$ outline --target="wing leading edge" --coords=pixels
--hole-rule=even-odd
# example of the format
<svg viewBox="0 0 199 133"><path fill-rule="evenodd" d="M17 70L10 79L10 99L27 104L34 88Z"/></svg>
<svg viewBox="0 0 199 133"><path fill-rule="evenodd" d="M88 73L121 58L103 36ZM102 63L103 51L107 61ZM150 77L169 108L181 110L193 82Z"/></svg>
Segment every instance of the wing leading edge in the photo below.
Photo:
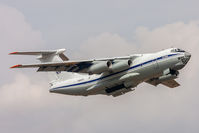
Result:
<svg viewBox="0 0 199 133"><path fill-rule="evenodd" d="M77 72L84 72L84 68L85 69L91 66L92 65L92 61L80 61L76 62L72 61L65 61L61 62L57 62L47 63L29 64L25 65L19 64L20 65L15 65L9 68L39 68L38 71L60 71Z"/></svg>

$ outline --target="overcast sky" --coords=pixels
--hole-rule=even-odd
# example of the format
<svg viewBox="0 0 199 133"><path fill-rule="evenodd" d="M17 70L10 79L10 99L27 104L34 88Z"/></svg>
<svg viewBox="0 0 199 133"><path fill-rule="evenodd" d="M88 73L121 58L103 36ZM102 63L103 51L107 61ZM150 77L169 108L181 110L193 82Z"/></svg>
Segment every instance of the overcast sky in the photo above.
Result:
<svg viewBox="0 0 199 133"><path fill-rule="evenodd" d="M57 132L62 133L68 132L73 133L83 132L90 133L113 132L142 133L166 133L170 132L195 133L199 133L199 100L198 96L199 92L198 88L199 70L198 56L199 46L199 18L198 14L199 10L199 1L195 0L141 0L137 1L133 0L83 0L85 1L76 0L0 0L0 42L1 48L0 57L1 61L0 96L0 126L1 132L10 133L33 133L37 132L41 133L46 132L53 133ZM137 53L155 52L169 47L178 47L190 52L192 57L187 66L181 71L180 76L177 80L182 86L174 89L169 89L163 86L154 87L144 83L135 88L135 92L129 93L116 98L105 96L78 97L65 95L53 94L48 92L49 86L47 78L44 73L36 73L34 69L14 70L9 69L10 66L20 63L31 63L36 61L34 57L8 56L9 52L21 50L42 50L62 48L66 48L66 55L72 59L82 59L102 57L119 56Z"/></svg>

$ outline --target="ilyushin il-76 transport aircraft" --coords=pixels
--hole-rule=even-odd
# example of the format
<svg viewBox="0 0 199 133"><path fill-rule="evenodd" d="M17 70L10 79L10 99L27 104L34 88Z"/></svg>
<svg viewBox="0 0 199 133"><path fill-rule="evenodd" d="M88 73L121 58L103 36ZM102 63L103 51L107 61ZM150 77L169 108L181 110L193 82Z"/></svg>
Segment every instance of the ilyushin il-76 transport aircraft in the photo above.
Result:
<svg viewBox="0 0 199 133"><path fill-rule="evenodd" d="M14 52L9 54L14 55L36 55L41 62L37 64L15 65L10 68L38 68L37 72L48 72L52 75L53 73L54 79L50 83L50 92L71 95L75 95L84 96L101 94L116 97L135 90L134 88L141 83L145 82L152 85L156 86L160 84L164 85L171 88L177 87L180 85L175 80L179 74L179 70L183 68L187 63L191 56L191 54L183 50L176 48L172 48L154 53L144 54L135 54L127 56L109 58L105 58L88 60L77 60L71 61L64 55L65 49L61 49L50 51L21 52ZM69 78L69 74L72 75Z"/></svg>

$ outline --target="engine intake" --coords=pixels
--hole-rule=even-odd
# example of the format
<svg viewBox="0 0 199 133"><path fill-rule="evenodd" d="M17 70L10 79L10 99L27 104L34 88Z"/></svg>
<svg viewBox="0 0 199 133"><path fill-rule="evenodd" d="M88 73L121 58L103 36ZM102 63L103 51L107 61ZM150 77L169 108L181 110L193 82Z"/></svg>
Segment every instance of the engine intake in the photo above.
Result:
<svg viewBox="0 0 199 133"><path fill-rule="evenodd" d="M99 74L105 72L116 72L127 69L131 66L132 62L131 60L121 60L123 61L119 61L113 64L112 63L111 61L102 61L102 62L100 61L94 64L90 67L88 72L91 74Z"/></svg>
<svg viewBox="0 0 199 133"><path fill-rule="evenodd" d="M109 70L109 66L110 67L112 63L109 61L102 61L104 62L99 62L95 64L92 65L89 69L89 73L92 74L99 74Z"/></svg>
<svg viewBox="0 0 199 133"><path fill-rule="evenodd" d="M127 69L131 66L132 62L131 60L122 60L124 61L120 61L116 63L112 64L112 65L110 69L112 72L117 72L122 70Z"/></svg>

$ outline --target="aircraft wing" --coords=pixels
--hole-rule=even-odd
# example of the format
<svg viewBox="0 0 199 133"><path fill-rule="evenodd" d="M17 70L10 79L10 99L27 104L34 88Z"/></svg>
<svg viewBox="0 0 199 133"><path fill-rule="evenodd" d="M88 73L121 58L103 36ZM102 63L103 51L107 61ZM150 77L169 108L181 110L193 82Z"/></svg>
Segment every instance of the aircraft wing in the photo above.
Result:
<svg viewBox="0 0 199 133"><path fill-rule="evenodd" d="M147 80L149 81L145 81L148 83L152 85L157 86L159 84L165 85L166 86L170 88L174 88L180 86L180 84L176 81L173 79L171 80L169 80L158 83L153 81Z"/></svg>
<svg viewBox="0 0 199 133"><path fill-rule="evenodd" d="M133 56L125 56L121 57L107 58L98 59L88 60L70 61L54 62L41 63L35 64L24 64L26 65L21 64L15 65L9 68L38 68L37 72L38 71L65 71L70 72L85 73L89 73L89 68L94 64L99 63L105 61L109 61L113 62L114 61L125 60L132 59L132 60L138 57L137 55ZM20 54L25 54L21 52ZM34 54L38 54L36 53L31 53ZM19 53L19 52L17 53L18 55ZM14 54L16 54L15 53L11 53Z"/></svg>
<svg viewBox="0 0 199 133"><path fill-rule="evenodd" d="M54 62L46 63L30 64L23 65L21 64L12 66L11 68L38 68L38 71L60 71L77 72L83 72L81 73L87 72L86 69L92 65L92 61L65 61L61 62Z"/></svg>
<svg viewBox="0 0 199 133"><path fill-rule="evenodd" d="M167 80L169 81L165 81L160 84L162 84L170 88L174 88L180 86L180 84L174 80Z"/></svg>

